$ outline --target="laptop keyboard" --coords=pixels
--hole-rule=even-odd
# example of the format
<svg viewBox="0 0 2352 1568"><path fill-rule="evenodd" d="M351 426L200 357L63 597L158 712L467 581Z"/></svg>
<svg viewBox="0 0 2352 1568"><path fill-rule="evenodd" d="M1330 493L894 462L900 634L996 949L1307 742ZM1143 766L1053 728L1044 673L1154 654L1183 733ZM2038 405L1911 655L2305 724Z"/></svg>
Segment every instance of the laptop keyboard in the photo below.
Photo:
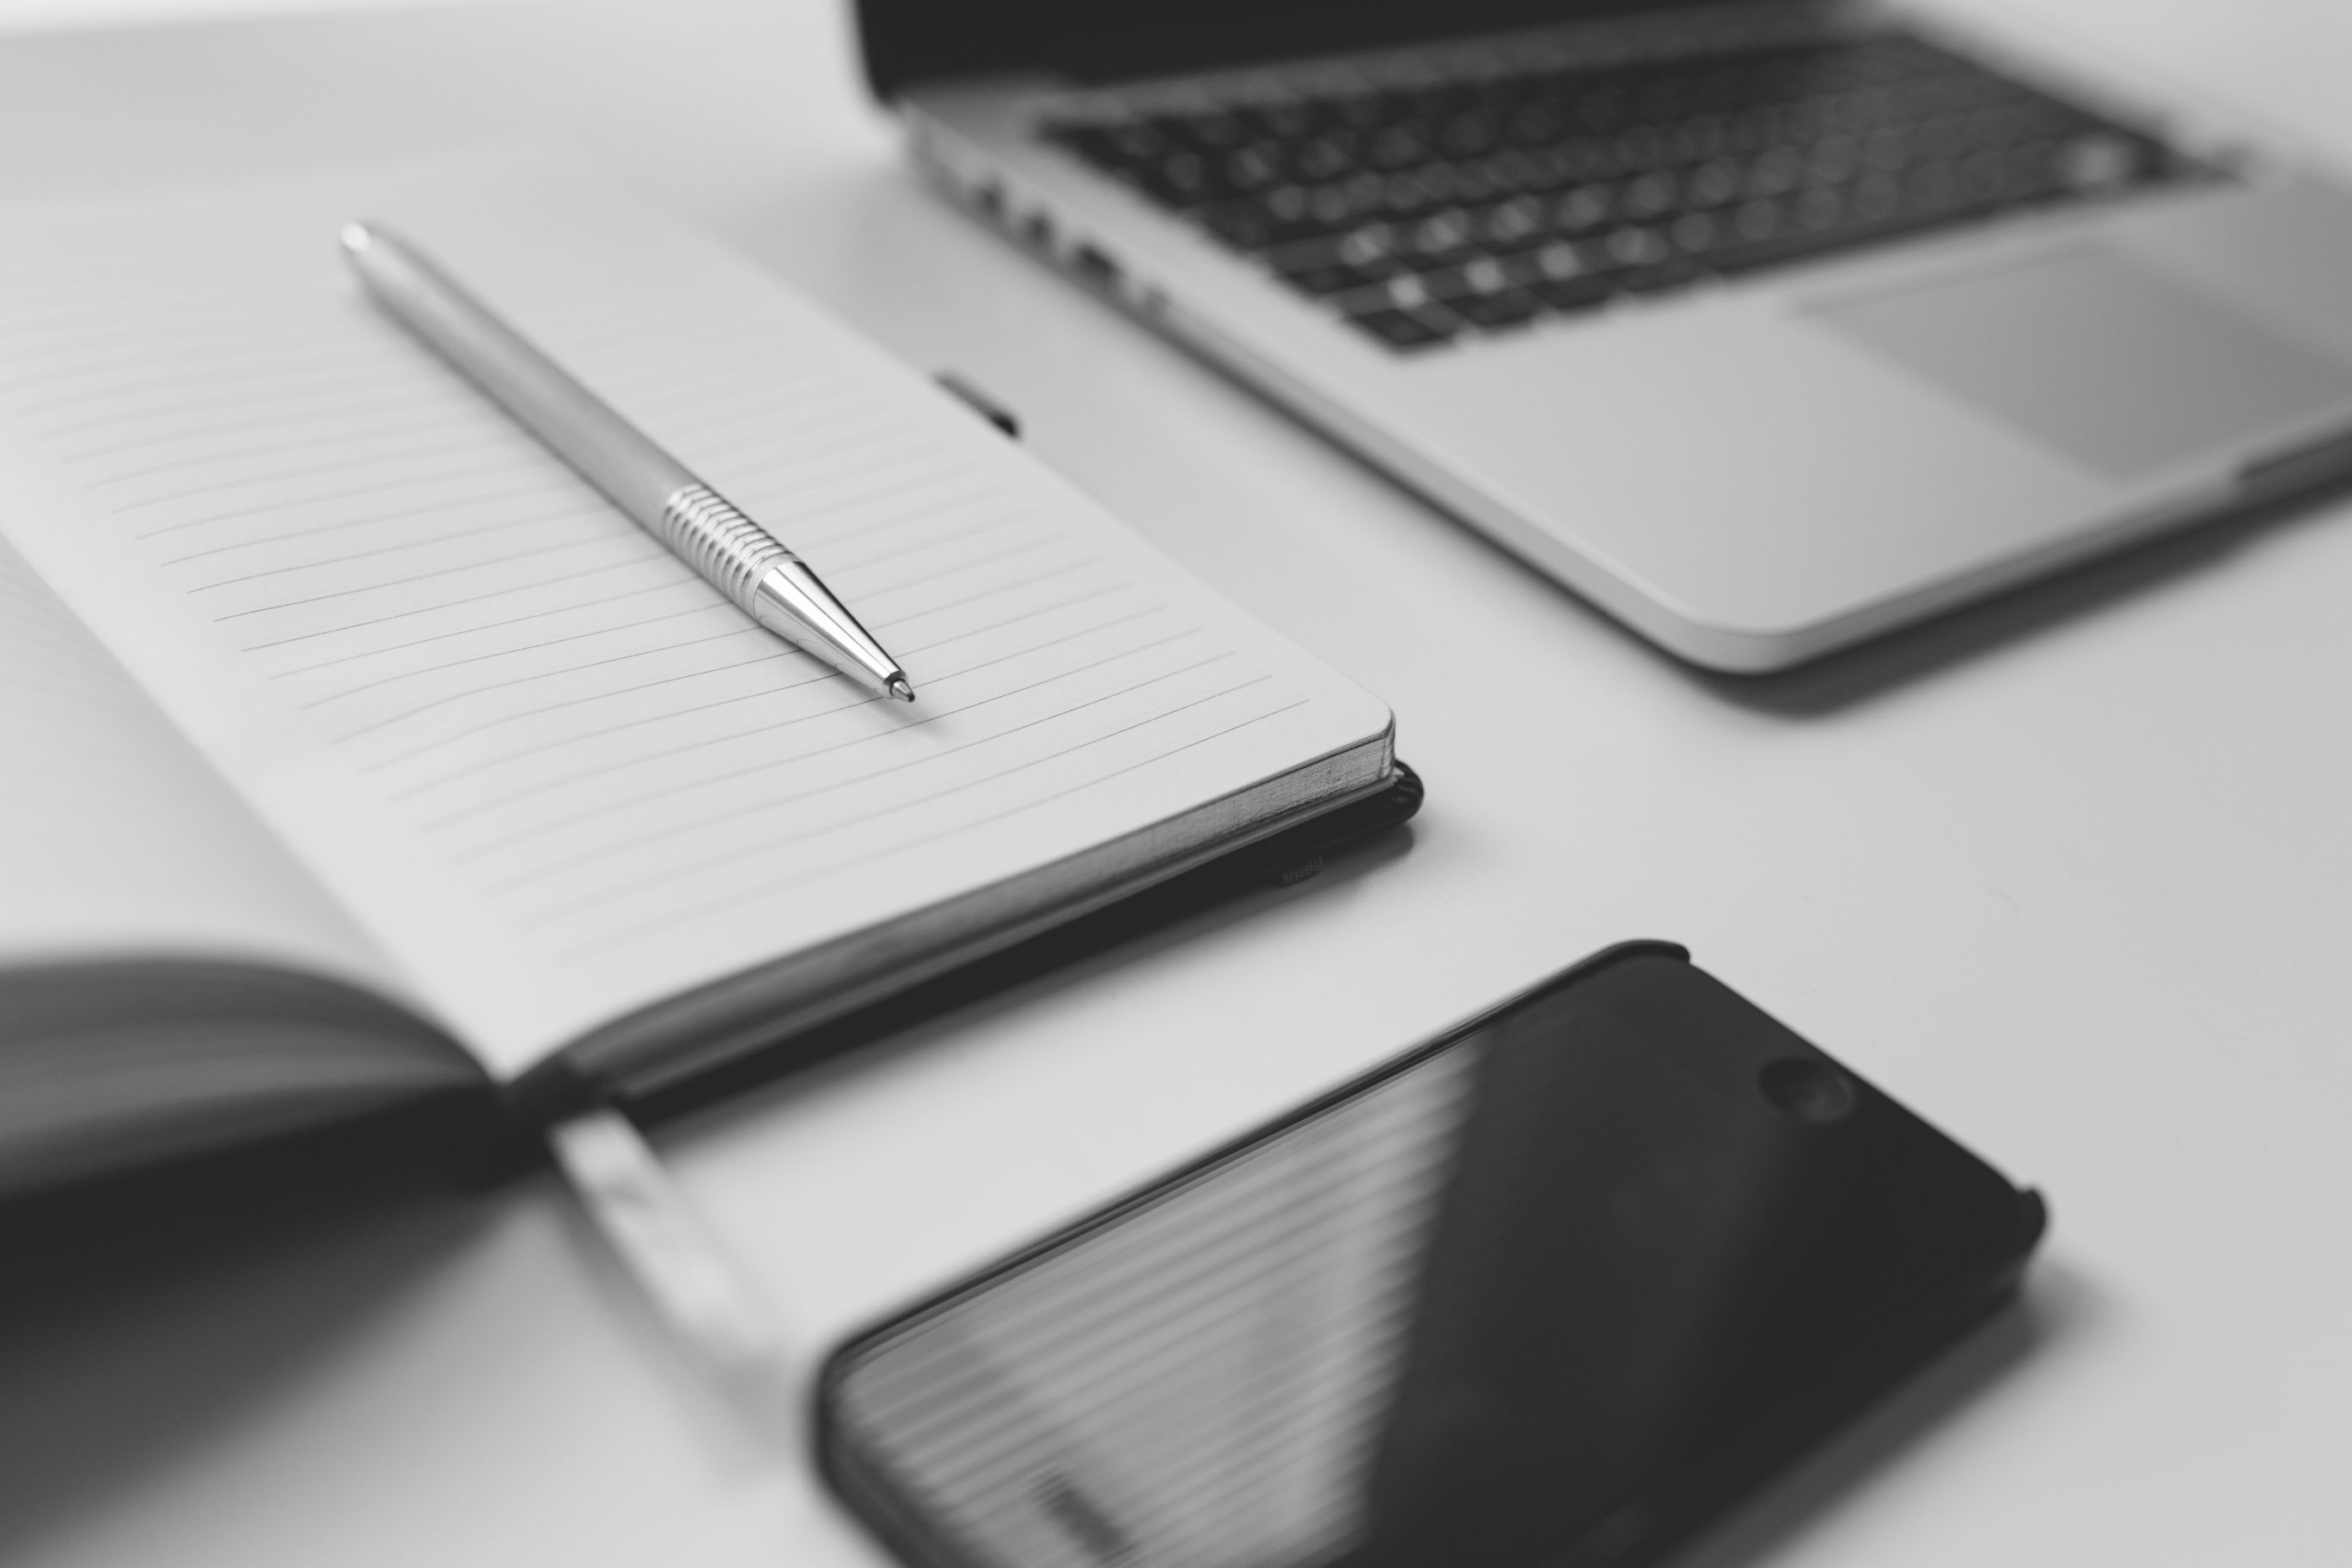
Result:
<svg viewBox="0 0 2352 1568"><path fill-rule="evenodd" d="M1047 137L1192 221L1392 349L1414 350L1640 296L2029 207L2110 198L2205 172L2154 137L2062 100L1911 36L1894 34L1614 66L1494 77L1457 85L1323 94L1277 103L1047 126Z"/></svg>

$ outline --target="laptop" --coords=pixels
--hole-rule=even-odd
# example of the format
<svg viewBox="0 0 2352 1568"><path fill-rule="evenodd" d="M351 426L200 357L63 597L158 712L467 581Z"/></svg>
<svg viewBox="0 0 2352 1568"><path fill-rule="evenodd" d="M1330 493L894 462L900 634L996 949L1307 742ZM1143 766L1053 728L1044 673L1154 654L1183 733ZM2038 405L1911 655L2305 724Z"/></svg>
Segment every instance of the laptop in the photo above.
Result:
<svg viewBox="0 0 2352 1568"><path fill-rule="evenodd" d="M1665 648L1703 666L1751 673L1790 665L2134 539L2352 470L2352 201L2344 183L2210 109L2127 85L2051 39L2018 39L1930 5L1552 0L860 0L868 78L904 120L919 165L969 211L1241 378Z"/></svg>

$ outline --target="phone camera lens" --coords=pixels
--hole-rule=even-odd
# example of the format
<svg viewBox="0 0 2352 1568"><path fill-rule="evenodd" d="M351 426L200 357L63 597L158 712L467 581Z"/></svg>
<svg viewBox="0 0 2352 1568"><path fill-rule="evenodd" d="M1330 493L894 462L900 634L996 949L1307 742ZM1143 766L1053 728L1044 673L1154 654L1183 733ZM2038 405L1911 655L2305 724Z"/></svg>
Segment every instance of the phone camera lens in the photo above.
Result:
<svg viewBox="0 0 2352 1568"><path fill-rule="evenodd" d="M1815 1125L1832 1124L1849 1117L1860 1102L1853 1081L1826 1062L1810 1058L1782 1058L1768 1063L1759 1072L1759 1085L1769 1101L1781 1113L1801 1123Z"/></svg>

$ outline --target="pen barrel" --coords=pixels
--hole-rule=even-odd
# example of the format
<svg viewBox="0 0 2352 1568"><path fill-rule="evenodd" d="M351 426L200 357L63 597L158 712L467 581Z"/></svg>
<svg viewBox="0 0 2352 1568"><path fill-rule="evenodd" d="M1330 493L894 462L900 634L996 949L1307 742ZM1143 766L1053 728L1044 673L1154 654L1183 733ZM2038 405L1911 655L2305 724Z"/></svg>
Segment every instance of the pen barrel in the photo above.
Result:
<svg viewBox="0 0 2352 1568"><path fill-rule="evenodd" d="M381 228L371 228L361 244L346 234L346 255L358 275L399 319L490 395L491 400L643 527L655 529L671 497L698 483L689 470L490 311L465 287L423 256Z"/></svg>

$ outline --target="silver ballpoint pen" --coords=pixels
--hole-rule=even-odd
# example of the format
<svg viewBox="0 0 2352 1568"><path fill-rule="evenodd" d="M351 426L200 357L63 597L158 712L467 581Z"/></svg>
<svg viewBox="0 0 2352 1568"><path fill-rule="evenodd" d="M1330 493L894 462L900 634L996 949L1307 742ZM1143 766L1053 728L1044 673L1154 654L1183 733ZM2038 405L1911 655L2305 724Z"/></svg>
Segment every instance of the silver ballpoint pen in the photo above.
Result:
<svg viewBox="0 0 2352 1568"><path fill-rule="evenodd" d="M798 557L503 322L426 257L378 225L353 223L341 230L341 246L352 268L377 300L625 512L765 628L885 696L911 703L915 691L902 669Z"/></svg>

